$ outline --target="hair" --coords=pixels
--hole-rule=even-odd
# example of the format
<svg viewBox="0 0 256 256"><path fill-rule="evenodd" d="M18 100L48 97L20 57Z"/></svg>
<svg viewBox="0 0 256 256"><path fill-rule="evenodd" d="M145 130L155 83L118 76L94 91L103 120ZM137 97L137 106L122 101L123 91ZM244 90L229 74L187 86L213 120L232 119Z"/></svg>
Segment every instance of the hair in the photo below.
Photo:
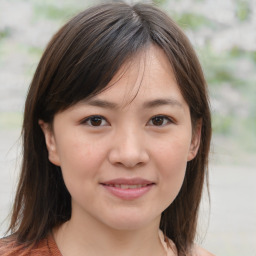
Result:
<svg viewBox="0 0 256 256"><path fill-rule="evenodd" d="M161 215L160 228L166 236L173 240L176 245L179 255L187 255L195 239L199 207L204 181L208 186L208 158L211 135L211 120L206 82L198 59L189 41L183 32L169 16L154 6L146 4L138 4L131 6L124 3L113 3L94 6L80 13L64 25L53 37L46 48L36 70L28 92L25 107L22 133L23 143L23 158L22 167L13 208L11 221L8 232L14 234L18 242L30 246L40 241L55 227L70 219L71 215L71 197L64 184L60 167L56 166L49 161L44 135L38 123L39 119L51 124L55 114L68 108L81 100L92 96L102 91L125 62L150 45L156 45L164 51L170 62L181 92L190 109L192 127L200 119L202 123L201 139L198 153L196 157L188 163L183 184L177 197Z"/></svg>

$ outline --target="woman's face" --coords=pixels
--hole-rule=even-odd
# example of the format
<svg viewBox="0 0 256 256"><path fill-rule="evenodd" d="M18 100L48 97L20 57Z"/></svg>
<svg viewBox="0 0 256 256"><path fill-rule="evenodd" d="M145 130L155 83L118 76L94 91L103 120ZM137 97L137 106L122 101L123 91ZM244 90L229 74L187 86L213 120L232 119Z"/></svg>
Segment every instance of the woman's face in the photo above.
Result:
<svg viewBox="0 0 256 256"><path fill-rule="evenodd" d="M161 49L155 46L151 46L145 51L140 54L130 62L125 64L109 84L106 90L94 97L80 102L66 110L55 115L52 131L46 123L40 122L46 138L50 161L61 168L66 186L72 197L72 217L86 222L95 223L119 230L133 230L155 224L159 225L161 213L173 202L181 187L185 173L187 161L191 160L196 155L200 138L200 126L192 135L192 131L189 107L182 96L167 58Z"/></svg>

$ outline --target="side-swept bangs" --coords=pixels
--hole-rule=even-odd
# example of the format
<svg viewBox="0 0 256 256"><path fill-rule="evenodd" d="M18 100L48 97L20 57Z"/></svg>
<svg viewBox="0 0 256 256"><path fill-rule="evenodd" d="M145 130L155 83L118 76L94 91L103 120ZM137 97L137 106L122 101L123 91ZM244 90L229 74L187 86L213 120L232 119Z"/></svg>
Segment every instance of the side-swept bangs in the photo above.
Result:
<svg viewBox="0 0 256 256"><path fill-rule="evenodd" d="M51 122L54 114L85 98L90 97L101 91L111 80L122 65L126 61L142 48L147 46L150 41L150 33L145 25L143 26L141 19L131 7L125 4L117 5L104 5L99 8L95 7L87 10L81 13L68 22L53 38L46 50L38 67L37 73L33 82L33 86L37 85L38 92L40 95L38 103L40 107L40 111L39 115L43 120ZM42 79L38 79L39 74Z"/></svg>

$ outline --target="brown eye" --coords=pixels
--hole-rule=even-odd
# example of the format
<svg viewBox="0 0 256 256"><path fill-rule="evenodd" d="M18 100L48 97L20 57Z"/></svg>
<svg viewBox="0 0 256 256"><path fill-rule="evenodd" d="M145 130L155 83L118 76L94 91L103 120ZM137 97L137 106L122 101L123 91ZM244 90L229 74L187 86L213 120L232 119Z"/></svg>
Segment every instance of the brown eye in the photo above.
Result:
<svg viewBox="0 0 256 256"><path fill-rule="evenodd" d="M156 126L159 126L163 125L164 121L164 117L160 116L157 116L157 117L152 118L152 124Z"/></svg>
<svg viewBox="0 0 256 256"><path fill-rule="evenodd" d="M90 120L90 124L93 126L100 126L102 122L102 118L100 117L92 117Z"/></svg>
<svg viewBox="0 0 256 256"><path fill-rule="evenodd" d="M108 124L105 118L101 116L93 116L89 117L82 123L87 125L90 126L95 127L100 126L104 126L108 125Z"/></svg>
<svg viewBox="0 0 256 256"><path fill-rule="evenodd" d="M165 116L158 115L160 116L156 116L150 119L149 124L149 125L154 126L164 126L170 123L172 123L172 121L169 117Z"/></svg>

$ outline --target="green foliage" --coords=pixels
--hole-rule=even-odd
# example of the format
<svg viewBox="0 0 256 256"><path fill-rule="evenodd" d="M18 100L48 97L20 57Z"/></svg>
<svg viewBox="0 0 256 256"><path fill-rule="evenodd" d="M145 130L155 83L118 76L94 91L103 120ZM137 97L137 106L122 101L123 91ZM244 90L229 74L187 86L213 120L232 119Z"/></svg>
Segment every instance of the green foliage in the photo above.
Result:
<svg viewBox="0 0 256 256"><path fill-rule="evenodd" d="M187 12L184 13L176 14L175 13L173 17L177 22L183 29L188 29L197 30L202 27L206 26L211 27L213 26L213 23L207 18L205 16Z"/></svg>
<svg viewBox="0 0 256 256"><path fill-rule="evenodd" d="M28 52L30 54L35 56L39 58L42 54L43 52L43 50L41 48L37 47L29 47Z"/></svg>
<svg viewBox="0 0 256 256"><path fill-rule="evenodd" d="M38 3L35 3L34 6L34 13L36 18L43 18L51 20L63 20L74 15L75 14L77 10L74 8L69 8L69 7L64 5L60 8L56 6L51 4L47 4L42 2Z"/></svg>
<svg viewBox="0 0 256 256"><path fill-rule="evenodd" d="M236 15L240 21L244 21L248 19L250 14L250 7L248 1L242 0L238 0L237 2L237 6Z"/></svg>
<svg viewBox="0 0 256 256"><path fill-rule="evenodd" d="M228 65L228 61L224 59L218 59L213 57L208 59L208 62L204 64L204 68L205 74L207 81L211 88L212 87L219 88L224 84L229 84L233 87L238 87L245 82L240 77L236 77L235 73L234 72L235 67L231 66Z"/></svg>
<svg viewBox="0 0 256 256"><path fill-rule="evenodd" d="M252 59L256 65L256 51L252 51L251 54Z"/></svg>
<svg viewBox="0 0 256 256"><path fill-rule="evenodd" d="M232 87L238 87L245 82L240 78L236 77L234 73L229 67L222 66L218 66L214 68L214 69L206 71L206 76L209 83L210 84L213 86L220 86L224 83L228 83L232 85Z"/></svg>
<svg viewBox="0 0 256 256"><path fill-rule="evenodd" d="M153 0L153 3L158 5L162 5L166 3L168 1L166 0Z"/></svg>
<svg viewBox="0 0 256 256"><path fill-rule="evenodd" d="M234 117L230 115L228 116L224 116L219 114L221 113L213 113L213 123L212 125L214 134L215 133L225 135L229 135L231 131L232 127L232 125Z"/></svg>
<svg viewBox="0 0 256 256"><path fill-rule="evenodd" d="M237 59L235 58L246 58L251 59L256 65L256 51L247 51L236 46L234 46L230 51L229 53L231 58Z"/></svg>
<svg viewBox="0 0 256 256"><path fill-rule="evenodd" d="M247 145L246 143L247 148L245 149L256 152L256 114L253 115L255 116L246 119L242 124L244 128L243 131L243 138L244 138L242 142L240 143L245 143L247 140ZM246 132L245 130L246 128Z"/></svg>
<svg viewBox="0 0 256 256"><path fill-rule="evenodd" d="M4 27L4 28L0 30L0 40L8 37L11 35L11 29L7 27Z"/></svg>
<svg viewBox="0 0 256 256"><path fill-rule="evenodd" d="M235 114L223 115L219 113L214 112L212 116L212 121L213 133L216 135L220 135L231 141L232 141L233 146L242 151L249 152L256 152L256 115L247 117L240 117Z"/></svg>
<svg viewBox="0 0 256 256"><path fill-rule="evenodd" d="M243 72L241 70L241 63L247 62L251 65L251 69L255 69L256 53L242 49L242 48L235 46L228 50L224 51L220 54L217 53L212 49L210 43L200 50L201 63L202 63L207 81L211 87L220 88L223 84L223 83L231 85L234 88L241 90L246 87L250 92L249 82L250 84L251 78L247 74L253 71Z"/></svg>
<svg viewBox="0 0 256 256"><path fill-rule="evenodd" d="M199 54L210 90L210 95L226 109L222 112L216 111L212 113L213 129L214 135L220 138L223 137L233 145L231 146L227 145L227 149L239 151L246 152L256 152L256 102L255 98L256 92L256 77L253 72L256 67L256 51L254 52L243 49L235 45L229 50L218 53L213 49L210 42L207 43L200 50ZM228 87L237 95L240 95L240 102L232 107L227 103L225 104L226 95L227 91L223 90ZM242 62L251 64L248 70L241 69Z"/></svg>
<svg viewBox="0 0 256 256"><path fill-rule="evenodd" d="M244 55L246 51L245 51L242 49L236 46L235 47L234 45L230 51L230 57L234 57L235 58L244 56Z"/></svg>

